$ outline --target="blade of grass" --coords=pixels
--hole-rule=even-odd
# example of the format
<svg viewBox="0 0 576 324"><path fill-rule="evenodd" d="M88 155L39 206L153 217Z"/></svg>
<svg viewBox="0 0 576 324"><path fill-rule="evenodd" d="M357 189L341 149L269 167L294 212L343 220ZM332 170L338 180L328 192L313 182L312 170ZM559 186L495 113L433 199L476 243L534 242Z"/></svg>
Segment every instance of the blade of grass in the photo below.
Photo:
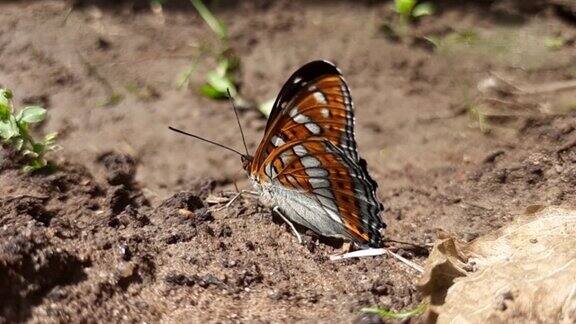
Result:
<svg viewBox="0 0 576 324"><path fill-rule="evenodd" d="M201 0L190 0L192 4L198 12L203 19L209 26L213 31L215 33L223 40L227 39L227 31L225 27L209 10L204 4Z"/></svg>

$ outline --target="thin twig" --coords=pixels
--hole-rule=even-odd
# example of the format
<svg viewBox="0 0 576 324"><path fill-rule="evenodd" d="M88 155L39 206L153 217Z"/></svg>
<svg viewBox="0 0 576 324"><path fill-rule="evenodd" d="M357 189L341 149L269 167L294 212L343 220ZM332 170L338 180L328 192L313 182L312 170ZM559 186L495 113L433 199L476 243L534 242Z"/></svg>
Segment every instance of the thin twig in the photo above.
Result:
<svg viewBox="0 0 576 324"><path fill-rule="evenodd" d="M576 80L569 80L567 81L560 81L542 84L543 85L530 86L524 89L525 92L529 94L539 94L551 92L555 92L567 90L574 89L576 88Z"/></svg>
<svg viewBox="0 0 576 324"><path fill-rule="evenodd" d="M395 253L388 250L385 250L386 252L387 253L401 262L407 265L411 268L420 273L420 274L424 273L424 268L417 264Z"/></svg>
<svg viewBox="0 0 576 324"><path fill-rule="evenodd" d="M356 258L370 256L376 256L380 255L387 254L391 256L419 273L423 273L424 271L423 267L387 249L381 248L375 248L373 249L368 249L360 250L348 253L341 255L334 255L330 256L330 260L333 261L341 260L351 258Z"/></svg>
<svg viewBox="0 0 576 324"><path fill-rule="evenodd" d="M62 22L62 26L65 26L74 9L74 5L71 5L66 11L65 15Z"/></svg>
<svg viewBox="0 0 576 324"><path fill-rule="evenodd" d="M13 196L1 198L0 199L8 201L16 200L20 199L29 198L41 200L46 200L50 198L47 196L38 196L32 195L25 194L21 195Z"/></svg>
<svg viewBox="0 0 576 324"><path fill-rule="evenodd" d="M389 242L401 244L408 245L416 247L425 249L429 247L433 247L435 245L431 243L426 243L423 245L422 245L415 243L403 241L396 240L388 238L386 238L382 241L387 242Z"/></svg>
<svg viewBox="0 0 576 324"><path fill-rule="evenodd" d="M559 81L547 83L539 85L534 85L522 87L515 85L512 81L508 80L502 76L495 72L490 72L491 75L507 85L508 86L516 90L516 94L524 94L533 95L561 91L568 90L576 88L576 80Z"/></svg>

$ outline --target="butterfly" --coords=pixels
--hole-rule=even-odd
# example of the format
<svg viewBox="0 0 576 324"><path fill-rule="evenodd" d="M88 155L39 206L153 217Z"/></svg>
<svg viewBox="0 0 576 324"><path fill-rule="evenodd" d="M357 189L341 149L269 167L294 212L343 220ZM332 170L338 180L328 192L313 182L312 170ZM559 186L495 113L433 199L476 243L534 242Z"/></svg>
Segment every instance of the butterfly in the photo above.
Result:
<svg viewBox="0 0 576 324"><path fill-rule="evenodd" d="M263 138L253 156L243 155L243 166L265 205L273 206L282 216L323 236L347 239L363 247L376 247L380 245L381 231L386 227L379 215L383 208L376 195L377 184L368 174L366 162L358 156L354 132L354 108L349 89L339 69L329 61L319 60L302 65L285 83L275 101L266 125Z"/></svg>
<svg viewBox="0 0 576 324"><path fill-rule="evenodd" d="M366 162L358 156L354 134L354 108L349 89L339 69L329 61L319 60L307 63L300 68L286 81L274 103L266 125L264 135L254 155L249 155L245 142L246 154L210 140L170 127L174 131L202 140L229 150L241 156L243 166L263 203L273 208L291 227L300 240L299 235L292 223L297 223L323 236L341 238L352 241L362 248L381 246L381 232L386 226L379 215L383 208L376 195L377 184L368 174ZM239 126L238 114L234 108ZM244 135L240 126L243 141Z"/></svg>

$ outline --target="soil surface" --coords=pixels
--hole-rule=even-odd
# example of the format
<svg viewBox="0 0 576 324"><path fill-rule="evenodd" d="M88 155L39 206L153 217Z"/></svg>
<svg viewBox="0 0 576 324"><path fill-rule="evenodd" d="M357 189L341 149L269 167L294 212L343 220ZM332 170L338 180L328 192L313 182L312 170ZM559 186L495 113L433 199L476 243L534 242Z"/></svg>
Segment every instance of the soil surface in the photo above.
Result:
<svg viewBox="0 0 576 324"><path fill-rule="evenodd" d="M243 147L229 102L204 99L196 91L215 62L212 53L218 41L187 1L171 1L161 10L151 10L147 1L10 1L0 3L0 85L14 89L16 105L41 104L49 110L49 119L38 132L59 131L62 149L49 157L59 166L53 173L24 174L6 159L0 167L0 322L116 322L120 321L173 322L280 322L379 322L377 318L360 314L360 308L370 306L399 310L415 308L422 299L414 286L418 273L386 256L339 262L329 261L328 256L339 252L341 242L327 241L307 232L300 246L285 224L251 198L242 198L228 208L221 208L236 185L247 188L238 156L167 131L170 124L237 148ZM231 46L242 61L239 79L243 96L256 103L273 98L289 75L304 62L320 58L332 60L343 70L356 104L356 135L360 152L379 187L378 195L385 206L386 238L424 246L447 234L468 241L503 226L531 205L576 206L576 93L575 89L549 91L548 84L576 79L576 9L566 1L448 1L437 4L437 12L409 27L400 25L389 1L256 1L237 4L214 2L210 9L228 25ZM266 121L256 109L242 109L240 118L250 150L255 151ZM428 249L389 241L385 246L416 263L424 264ZM188 87L178 87L179 75L194 66ZM385 32L392 26L400 36Z"/></svg>

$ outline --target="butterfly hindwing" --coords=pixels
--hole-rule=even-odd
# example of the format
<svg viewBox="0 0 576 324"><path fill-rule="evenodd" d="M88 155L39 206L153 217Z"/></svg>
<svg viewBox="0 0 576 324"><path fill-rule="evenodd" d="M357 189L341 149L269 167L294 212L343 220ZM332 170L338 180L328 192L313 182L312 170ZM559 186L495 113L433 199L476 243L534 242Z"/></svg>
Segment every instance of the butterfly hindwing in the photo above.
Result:
<svg viewBox="0 0 576 324"><path fill-rule="evenodd" d="M384 226L378 215L383 206L376 200L374 183L363 166L354 161L341 149L325 139L312 138L304 141L294 141L283 146L272 154L263 164L271 166L265 172L270 182L274 185L292 189L297 192L311 197L322 208L324 218L318 221L341 223L348 233L351 239L362 243L367 242L376 245L380 238L379 230Z"/></svg>

